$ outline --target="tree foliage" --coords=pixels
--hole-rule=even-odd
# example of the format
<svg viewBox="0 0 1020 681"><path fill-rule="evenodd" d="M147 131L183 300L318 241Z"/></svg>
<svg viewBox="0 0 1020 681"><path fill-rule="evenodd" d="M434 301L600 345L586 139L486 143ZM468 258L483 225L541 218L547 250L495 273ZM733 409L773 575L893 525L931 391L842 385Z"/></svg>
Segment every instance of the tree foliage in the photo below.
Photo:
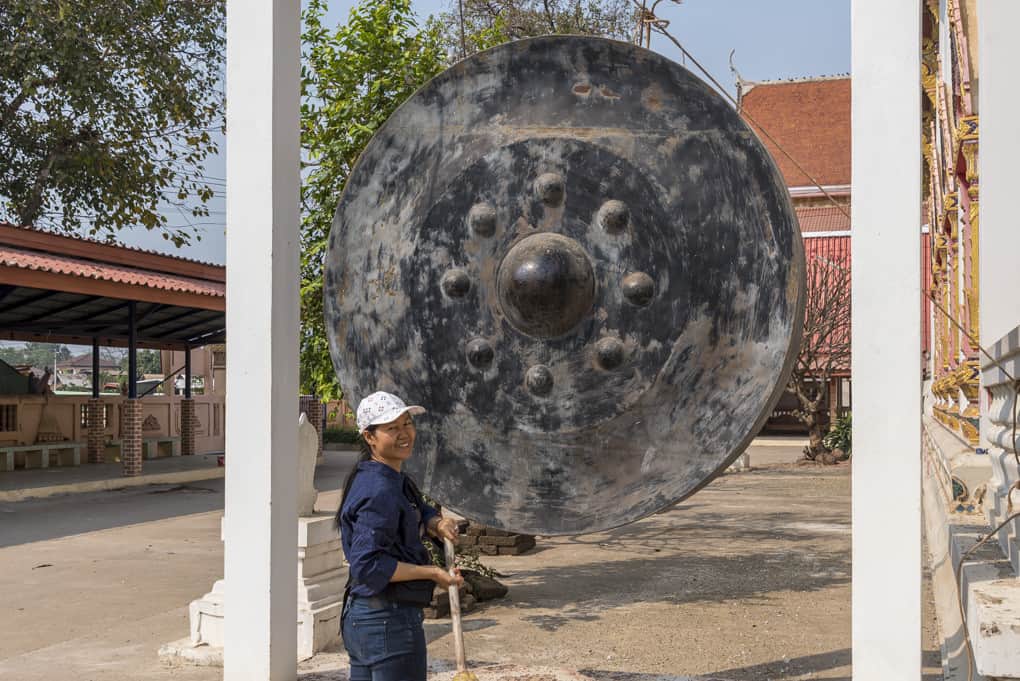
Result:
<svg viewBox="0 0 1020 681"><path fill-rule="evenodd" d="M827 451L824 442L826 416L825 411L830 381L835 374L849 370L851 349L850 323L851 311L851 282L849 265L841 259L817 255L806 260L807 294L803 335L796 363L788 389L797 397L799 405L794 414L808 429L809 443L805 449L806 458L815 459Z"/></svg>
<svg viewBox="0 0 1020 681"><path fill-rule="evenodd" d="M629 40L636 31L636 7L631 0L463 0L464 40L467 55L482 50L502 42L547 34L570 34L593 35L625 40ZM444 43L450 54L461 54L460 13L458 8L443 15Z"/></svg>
<svg viewBox="0 0 1020 681"><path fill-rule="evenodd" d="M305 165L302 187L301 282L301 390L330 400L341 396L329 354L323 318L322 284L324 260L328 236L337 202L354 165L372 135L399 105L446 65L438 24L420 25L411 11L410 0L364 0L353 9L346 24L331 30L323 25L327 0L311 0L304 13L302 83L302 148Z"/></svg>
<svg viewBox="0 0 1020 681"><path fill-rule="evenodd" d="M23 344L0 346L0 359L13 366L26 365L41 368L53 366L55 359L58 363L69 360L73 354L67 346L49 343L27 342Z"/></svg>
<svg viewBox="0 0 1020 681"><path fill-rule="evenodd" d="M204 205L215 193L201 178L203 160L217 149L210 132L222 127L223 109L222 83L224 0L5 0L0 6L0 212L19 224L55 227L71 231L87 225L92 233L110 237L122 227L139 225L158 230L179 246L195 235L193 228L173 226L159 208L170 203L194 216L209 215Z"/></svg>
<svg viewBox="0 0 1020 681"><path fill-rule="evenodd" d="M157 350L139 349L136 356L137 378L140 379L147 374L162 374L161 352ZM129 371L129 354L125 352L121 358L119 364L123 375L128 375Z"/></svg>

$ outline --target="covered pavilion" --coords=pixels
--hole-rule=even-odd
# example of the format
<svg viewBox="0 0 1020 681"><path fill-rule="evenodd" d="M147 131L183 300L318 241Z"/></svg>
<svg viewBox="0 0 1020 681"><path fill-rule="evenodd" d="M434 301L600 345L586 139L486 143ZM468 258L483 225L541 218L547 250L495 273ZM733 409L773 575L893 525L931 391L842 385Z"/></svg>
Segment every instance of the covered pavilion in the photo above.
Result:
<svg viewBox="0 0 1020 681"><path fill-rule="evenodd" d="M137 348L183 350L225 341L225 267L95 241L0 223L0 339L92 345L92 395L87 407L88 462L104 461L104 414L100 396L99 346L128 347L129 375L123 413L121 452L124 475L140 475L142 466L142 422L137 381ZM195 453L195 411L191 391L191 352L185 352L185 393L181 405L181 454L188 455Z"/></svg>

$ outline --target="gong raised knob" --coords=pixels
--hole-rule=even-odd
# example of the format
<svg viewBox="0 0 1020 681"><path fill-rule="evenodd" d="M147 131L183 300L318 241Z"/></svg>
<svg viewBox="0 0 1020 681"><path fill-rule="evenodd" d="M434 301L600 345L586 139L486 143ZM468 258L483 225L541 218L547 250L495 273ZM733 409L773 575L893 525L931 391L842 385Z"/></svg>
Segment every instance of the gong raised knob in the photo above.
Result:
<svg viewBox="0 0 1020 681"><path fill-rule="evenodd" d="M562 335L587 316L592 307L595 294L595 279L592 266L584 250L576 241L556 233L540 233L527 237L511 248L502 261L497 276L497 295L506 318L518 331L537 338L550 338Z"/></svg>

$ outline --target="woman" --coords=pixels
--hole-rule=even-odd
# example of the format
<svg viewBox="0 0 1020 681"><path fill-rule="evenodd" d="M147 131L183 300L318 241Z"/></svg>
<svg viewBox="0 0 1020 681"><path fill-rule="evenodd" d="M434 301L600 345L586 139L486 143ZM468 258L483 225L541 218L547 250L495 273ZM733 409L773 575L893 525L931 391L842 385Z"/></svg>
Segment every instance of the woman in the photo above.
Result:
<svg viewBox="0 0 1020 681"><path fill-rule="evenodd" d="M416 435L412 416L426 412L421 406L407 406L398 396L378 391L362 400L357 409L357 426L363 437L362 456L346 482L337 521L350 573L349 592L341 619L341 633L351 661L350 681L424 681L426 677L426 651L422 608L430 603L436 583L444 588L464 583L457 570L452 574L433 564L423 542L427 536L457 540L457 524L424 502L414 482L401 471L402 464L411 456Z"/></svg>

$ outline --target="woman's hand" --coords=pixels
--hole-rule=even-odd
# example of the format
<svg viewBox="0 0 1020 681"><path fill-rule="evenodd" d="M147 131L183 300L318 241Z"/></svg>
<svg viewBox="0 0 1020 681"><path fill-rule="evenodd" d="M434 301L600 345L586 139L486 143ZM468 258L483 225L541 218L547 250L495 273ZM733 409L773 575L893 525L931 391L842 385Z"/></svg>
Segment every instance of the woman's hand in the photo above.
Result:
<svg viewBox="0 0 1020 681"><path fill-rule="evenodd" d="M450 573L438 566L433 566L434 570L432 579L435 583L444 588L448 588L452 586L460 587L465 582L460 573L460 569L455 566Z"/></svg>
<svg viewBox="0 0 1020 681"><path fill-rule="evenodd" d="M458 526L456 521L452 518L436 516L430 521L428 529L431 535L439 539L448 539L456 545L459 539Z"/></svg>

